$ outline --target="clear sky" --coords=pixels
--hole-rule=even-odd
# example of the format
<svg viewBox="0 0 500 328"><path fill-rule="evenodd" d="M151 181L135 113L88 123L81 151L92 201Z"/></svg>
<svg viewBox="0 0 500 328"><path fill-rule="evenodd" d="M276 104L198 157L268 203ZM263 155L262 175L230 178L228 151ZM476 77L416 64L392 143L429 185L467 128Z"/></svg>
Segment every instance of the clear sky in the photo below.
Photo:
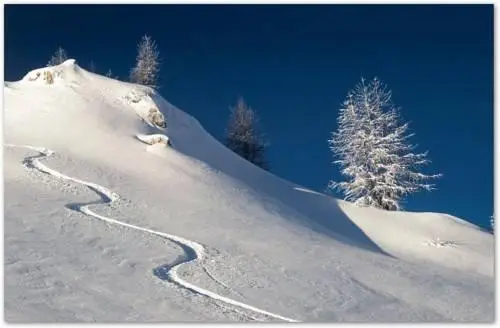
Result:
<svg viewBox="0 0 500 328"><path fill-rule="evenodd" d="M401 108L401 114L416 134L412 141L420 145L418 150L428 150L432 162L425 173L444 173L433 193L423 192L409 198L405 206L409 210L450 213L486 228L493 209L493 5L462 6L422 5L298 5L294 6L194 5L5 5L5 80L17 80L30 70L44 66L59 44L85 69L94 60L97 70L104 74L109 69L124 79L135 61L137 40L146 32L157 41L162 57L161 94L172 103L197 118L212 135L222 140L230 105L235 103L238 96L243 96L261 117L263 130L271 143L268 152L272 173L322 192L331 178L338 179L338 168L332 166L327 140L335 128L338 110L347 93L362 77L371 78L377 76L393 90L393 99Z"/></svg>

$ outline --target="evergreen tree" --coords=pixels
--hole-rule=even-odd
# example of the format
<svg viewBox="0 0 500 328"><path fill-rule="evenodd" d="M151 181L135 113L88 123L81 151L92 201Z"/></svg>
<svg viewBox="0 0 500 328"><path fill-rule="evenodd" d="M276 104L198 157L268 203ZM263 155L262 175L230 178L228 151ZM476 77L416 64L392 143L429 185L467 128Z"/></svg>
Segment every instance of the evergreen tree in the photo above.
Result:
<svg viewBox="0 0 500 328"><path fill-rule="evenodd" d="M408 140L413 134L408 134L408 123L401 124L397 108L391 103L392 94L381 81L376 78L366 84L364 79L349 93L339 113L337 131L332 133L329 143L336 159L334 163L341 167L341 174L346 177L346 181L338 182L330 181L329 187L343 192L346 200L349 200L360 206L370 206L388 210L402 210L401 202L404 196L422 190L434 190L434 185L423 182L429 179L439 177L440 175L426 175L418 172L418 168L423 165L428 164L427 153L414 153L415 145L410 144Z"/></svg>

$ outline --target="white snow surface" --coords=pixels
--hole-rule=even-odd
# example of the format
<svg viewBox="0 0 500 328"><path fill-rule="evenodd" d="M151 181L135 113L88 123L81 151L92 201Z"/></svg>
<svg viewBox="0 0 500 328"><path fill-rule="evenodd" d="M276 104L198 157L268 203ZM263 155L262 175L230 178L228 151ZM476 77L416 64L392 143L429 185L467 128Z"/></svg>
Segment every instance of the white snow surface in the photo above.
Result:
<svg viewBox="0 0 500 328"><path fill-rule="evenodd" d="M492 235L465 221L446 214L394 212L358 207L284 180L247 162L231 152L205 131L197 120L169 103L151 89L111 79L85 71L72 59L60 65L31 71L19 82L6 82L4 88L4 234L4 317L7 322L103 322L220 321L308 321L325 322L464 321L491 322L494 318L494 239ZM48 70L54 78L51 84L42 79ZM157 123L166 120L166 128Z"/></svg>

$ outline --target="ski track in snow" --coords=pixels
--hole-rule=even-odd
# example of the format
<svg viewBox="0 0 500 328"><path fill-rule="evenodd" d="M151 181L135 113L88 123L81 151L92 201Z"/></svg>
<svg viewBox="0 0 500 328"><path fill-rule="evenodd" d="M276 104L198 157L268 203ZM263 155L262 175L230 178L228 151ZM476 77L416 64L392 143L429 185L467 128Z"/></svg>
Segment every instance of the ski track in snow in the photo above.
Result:
<svg viewBox="0 0 500 328"><path fill-rule="evenodd" d="M83 204L72 204L71 209L108 223L122 226L165 238L177 244L183 249L187 256L186 258L173 265L165 265L157 269L156 275L161 278L162 276L171 282L182 288L186 289L196 294L218 301L267 316L289 322L299 322L299 321L266 311L215 293L190 283L182 279L178 276L177 271L181 266L198 261L202 261L205 254L205 247L198 243L178 236L130 224L100 215L90 210L88 206L93 205L111 204L119 199L119 195L104 187L97 184L70 177L48 167L40 162L39 159L49 157L55 153L47 148L24 145L4 144L4 146L11 147L25 148L39 153L41 155L26 157L23 163L26 166L61 179L68 180L86 186L101 197L101 202L94 202ZM216 279L203 267L206 273L214 280L226 288L231 288ZM247 315L250 319L260 321L257 318ZM244 314L239 311L235 310L236 313Z"/></svg>

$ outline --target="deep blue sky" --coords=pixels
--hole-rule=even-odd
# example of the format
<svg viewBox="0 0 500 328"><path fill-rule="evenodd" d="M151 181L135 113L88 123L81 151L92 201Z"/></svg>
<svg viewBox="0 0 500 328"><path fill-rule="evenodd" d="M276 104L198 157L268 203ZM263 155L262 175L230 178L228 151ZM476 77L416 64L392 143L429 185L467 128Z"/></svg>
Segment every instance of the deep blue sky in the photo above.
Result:
<svg viewBox="0 0 500 328"><path fill-rule="evenodd" d="M440 172L445 175L437 183L438 190L430 193L420 193L407 200L406 209L449 213L486 227L493 210L493 6L380 5L222 6L167 5L131 6L105 5L5 5L5 80L19 80L28 71L45 65L59 44L85 68L92 59L103 74L108 69L125 78L136 57L136 42L146 32L158 42L163 60L161 94L171 102L196 117L214 137L222 138L230 106L241 94L260 116L263 130L270 139L269 157L274 174L317 190L324 190L330 178L336 178L339 170L330 164L331 154L326 141L335 128L338 109L346 94L361 78L377 76L388 84L405 120L409 120L420 150L428 150L432 163L427 172Z"/></svg>

